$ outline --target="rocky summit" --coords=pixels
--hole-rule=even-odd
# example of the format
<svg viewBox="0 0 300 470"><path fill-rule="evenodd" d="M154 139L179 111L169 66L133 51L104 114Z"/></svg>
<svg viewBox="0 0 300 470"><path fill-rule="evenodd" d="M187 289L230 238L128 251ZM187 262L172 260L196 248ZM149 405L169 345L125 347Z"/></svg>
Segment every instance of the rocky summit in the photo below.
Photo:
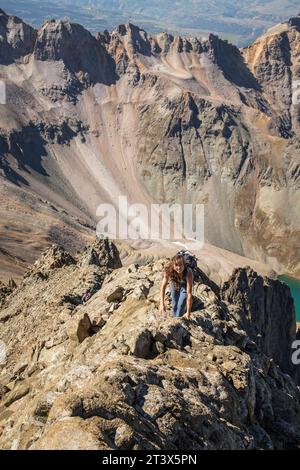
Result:
<svg viewBox="0 0 300 470"><path fill-rule="evenodd" d="M300 276L299 223L300 201L299 192L300 160L298 83L300 75L300 27L299 15L271 29L247 48L240 49L212 34L197 38L182 37L164 33L153 35L130 23L93 35L83 27L65 20L48 20L38 30L0 10L0 80L6 85L6 104L0 104L0 194L2 203L0 210L1 245L0 252L1 280L6 282L11 276L21 279L28 263L33 263L48 245L56 242L74 255L91 241L97 218L97 206L102 202L117 205L118 195L127 195L129 203L188 203L205 205L205 241L214 247L221 248L266 264L277 272Z"/></svg>
<svg viewBox="0 0 300 470"><path fill-rule="evenodd" d="M122 266L117 246L109 239L96 241L74 257L58 246L51 246L25 274L18 286L11 282L7 290L1 288L0 337L6 344L7 361L0 368L0 448L5 449L166 449L170 450L223 449L297 449L300 442L300 409L299 372L291 362L291 345L296 336L294 305L288 287L279 281L260 276L250 268L238 268L220 288L198 268L193 293L193 306L190 320L161 315L158 309L162 271L168 259L164 258L141 265Z"/></svg>

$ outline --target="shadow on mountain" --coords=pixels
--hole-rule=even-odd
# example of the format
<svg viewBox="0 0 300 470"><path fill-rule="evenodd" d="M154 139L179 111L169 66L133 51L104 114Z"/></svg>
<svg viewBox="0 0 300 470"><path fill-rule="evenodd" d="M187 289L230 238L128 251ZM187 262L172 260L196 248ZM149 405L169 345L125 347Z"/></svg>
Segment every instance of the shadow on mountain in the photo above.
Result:
<svg viewBox="0 0 300 470"><path fill-rule="evenodd" d="M210 46L213 50L214 59L217 64L222 70L226 79L231 82L240 87L251 88L257 91L261 91L261 87L257 80L249 69L245 63L242 55L238 48L224 40L222 40L215 35L211 34L209 38L209 42Z"/></svg>
<svg viewBox="0 0 300 470"><path fill-rule="evenodd" d="M34 45L37 33L35 29L25 23L19 17L10 17L0 8L0 35L1 39L0 48L0 64L7 65L24 56L33 52Z"/></svg>
<svg viewBox="0 0 300 470"><path fill-rule="evenodd" d="M3 170L7 178L12 182L18 185L29 185L28 181L15 170L9 163L9 156L12 156L17 162L18 169L26 173L31 173L31 170L45 176L49 176L42 164L42 158L47 156L47 152L45 148L46 140L42 138L37 127L31 123L19 132L13 131L8 137L0 136L0 166Z"/></svg>
<svg viewBox="0 0 300 470"><path fill-rule="evenodd" d="M74 24L67 21L61 21L57 22L53 20L48 22L39 30L34 50L34 56L36 60L45 61L57 61L62 60L68 70L76 75L81 81L87 85L101 83L109 86L115 83L118 78L115 69L115 63L99 40L93 36L85 28L78 24Z"/></svg>

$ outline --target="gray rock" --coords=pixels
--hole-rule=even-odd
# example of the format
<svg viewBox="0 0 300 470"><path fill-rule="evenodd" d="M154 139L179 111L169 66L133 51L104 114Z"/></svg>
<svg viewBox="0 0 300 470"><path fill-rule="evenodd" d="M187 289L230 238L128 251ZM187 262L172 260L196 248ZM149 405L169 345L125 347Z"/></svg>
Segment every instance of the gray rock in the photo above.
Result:
<svg viewBox="0 0 300 470"><path fill-rule="evenodd" d="M240 318L243 327L251 339L258 343L259 348L267 355L273 358L283 371L293 375L297 374L297 381L300 381L300 373L296 367L291 363L291 346L296 337L296 319L294 303L289 287L280 281L260 276L250 268L241 268L234 271L231 277L223 286L221 292L221 297L228 302L241 307L242 311Z"/></svg>
<svg viewBox="0 0 300 470"><path fill-rule="evenodd" d="M128 344L130 348L131 353L135 356L139 358L143 358L146 359L150 356L152 348L153 340L152 334L149 330L145 329L146 330L138 331L139 332L133 334L131 338L129 339Z"/></svg>

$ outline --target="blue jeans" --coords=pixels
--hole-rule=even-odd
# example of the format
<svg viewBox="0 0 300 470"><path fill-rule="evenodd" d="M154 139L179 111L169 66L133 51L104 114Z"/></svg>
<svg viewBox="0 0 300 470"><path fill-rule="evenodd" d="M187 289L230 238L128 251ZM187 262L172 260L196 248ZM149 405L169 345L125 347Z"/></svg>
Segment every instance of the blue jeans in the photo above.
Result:
<svg viewBox="0 0 300 470"><path fill-rule="evenodd" d="M181 287L180 290L176 290L176 289L172 287L171 291L172 305L172 315L175 317L179 317L183 316L186 311L186 307L187 293L186 287Z"/></svg>

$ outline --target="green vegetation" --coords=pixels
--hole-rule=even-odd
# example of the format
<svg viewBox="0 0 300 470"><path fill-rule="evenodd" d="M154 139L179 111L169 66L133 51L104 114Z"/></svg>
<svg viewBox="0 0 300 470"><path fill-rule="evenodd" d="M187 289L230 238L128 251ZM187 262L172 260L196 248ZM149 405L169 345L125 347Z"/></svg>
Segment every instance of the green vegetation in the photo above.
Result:
<svg viewBox="0 0 300 470"><path fill-rule="evenodd" d="M19 16L29 23L39 27L45 19L50 17L57 18L67 17L74 21L82 24L93 33L106 29L111 30L119 24L130 21L151 32L166 31L177 34L200 36L212 32L241 46L249 43L271 26L299 13L299 0L255 0L249 4L248 0L213 0L209 2L204 0L82 0L25 0L1 0L1 8L8 12Z"/></svg>
<svg viewBox="0 0 300 470"><path fill-rule="evenodd" d="M296 312L296 317L298 322L300 322L300 280L287 276L283 276L285 275L279 277L280 280L284 282L290 287L292 295L294 299Z"/></svg>

